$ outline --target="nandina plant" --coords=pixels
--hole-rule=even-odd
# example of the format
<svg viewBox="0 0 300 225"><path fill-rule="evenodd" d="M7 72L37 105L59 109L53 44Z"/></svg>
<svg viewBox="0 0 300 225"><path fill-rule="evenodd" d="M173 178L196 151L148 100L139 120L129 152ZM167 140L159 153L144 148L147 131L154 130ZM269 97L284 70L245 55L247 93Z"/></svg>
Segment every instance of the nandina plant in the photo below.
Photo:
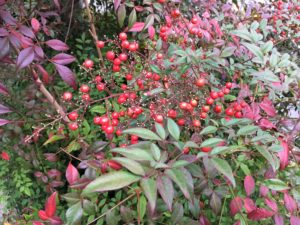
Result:
<svg viewBox="0 0 300 225"><path fill-rule="evenodd" d="M291 225L299 223L297 212L299 208L299 188L296 181L299 177L298 158L293 143L299 130L297 122L289 133L283 132L279 121L282 115L277 112L276 103L288 95L292 98L298 94L297 66L287 53L281 55L276 46L285 41L283 33L276 34L273 29L283 29L293 34L294 29L284 27L269 14L269 5L257 9L252 4L246 15L238 17L229 4L197 2L199 10L194 6L164 1L153 2L147 1L144 6L135 5L128 19L128 27L113 39L99 39L92 23L91 30L98 55L85 59L81 64L78 73L80 83L77 91L66 90L62 95L67 113L36 131L28 140L40 135L50 126L57 126L57 132L48 132L49 138L44 142L45 146L55 145L59 148L49 153L53 158L55 151L70 156L70 162L66 165L65 176L69 191L59 196L68 203L68 208L62 218L69 224L117 224L121 223L148 224L168 223L176 224L283 224L289 221ZM287 17L299 24L297 2L273 3L273 11L282 19ZM63 223L55 214L55 191L47 201L45 209L40 209L38 216L42 221L58 224ZM115 1L120 27L124 23L126 15L126 2ZM143 6L152 13L142 22L136 22L136 10L143 12ZM92 22L92 15L88 7L87 13ZM66 124L58 124L65 118ZM292 37L292 42L296 42L297 38ZM154 20L161 20L159 25ZM149 39L143 39L148 34Z"/></svg>

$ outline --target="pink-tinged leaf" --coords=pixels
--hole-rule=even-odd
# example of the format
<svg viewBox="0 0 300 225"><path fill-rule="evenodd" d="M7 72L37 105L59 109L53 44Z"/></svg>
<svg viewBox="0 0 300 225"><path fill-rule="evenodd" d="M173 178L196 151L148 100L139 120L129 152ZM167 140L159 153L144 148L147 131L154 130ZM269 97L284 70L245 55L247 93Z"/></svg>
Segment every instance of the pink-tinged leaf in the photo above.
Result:
<svg viewBox="0 0 300 225"><path fill-rule="evenodd" d="M31 21L31 26L33 30L35 33L39 31L40 29L40 24L38 20L36 18L32 18Z"/></svg>
<svg viewBox="0 0 300 225"><path fill-rule="evenodd" d="M78 182L79 176L79 174L77 169L70 163L69 164L66 171L66 178L69 184L71 185L74 184L77 180Z"/></svg>
<svg viewBox="0 0 300 225"><path fill-rule="evenodd" d="M247 213L249 213L257 209L257 208L253 200L249 198L245 198L244 201L244 207Z"/></svg>
<svg viewBox="0 0 300 225"><path fill-rule="evenodd" d="M20 25L19 31L24 35L30 38L34 38L35 36L31 28L28 27L24 25L22 25L21 27Z"/></svg>
<svg viewBox="0 0 300 225"><path fill-rule="evenodd" d="M121 1L122 0L114 0L114 8L115 12L116 12L120 5Z"/></svg>
<svg viewBox="0 0 300 225"><path fill-rule="evenodd" d="M10 160L10 157L8 153L4 151L2 151L0 156L3 160L8 161Z"/></svg>
<svg viewBox="0 0 300 225"><path fill-rule="evenodd" d="M59 74L66 83L75 89L77 88L76 85L75 77L73 73L68 67L58 64L54 63L55 67Z"/></svg>
<svg viewBox="0 0 300 225"><path fill-rule="evenodd" d="M279 215L280 214L276 214L275 213L274 218L275 225L284 225L284 220L283 216Z"/></svg>
<svg viewBox="0 0 300 225"><path fill-rule="evenodd" d="M22 50L19 54L17 58L17 60L16 64L19 69L25 68L27 66L33 61L34 57L34 49L32 47L28 47L28 48Z"/></svg>
<svg viewBox="0 0 300 225"><path fill-rule="evenodd" d="M0 118L0 126L1 126L11 123L11 121L3 119Z"/></svg>
<svg viewBox="0 0 300 225"><path fill-rule="evenodd" d="M32 39L22 35L21 40L20 38L21 46L23 49L33 46L34 44Z"/></svg>
<svg viewBox="0 0 300 225"><path fill-rule="evenodd" d="M50 185L53 189L54 188L60 187L64 185L64 182L56 180L52 180L54 181L51 181Z"/></svg>
<svg viewBox="0 0 300 225"><path fill-rule="evenodd" d="M6 38L0 38L0 50L1 48L0 55L0 60L9 54L10 49L9 38L5 37Z"/></svg>
<svg viewBox="0 0 300 225"><path fill-rule="evenodd" d="M233 199L232 200L230 203L230 214L233 216L238 213L241 212L243 205L243 199L240 197L238 196Z"/></svg>
<svg viewBox="0 0 300 225"><path fill-rule="evenodd" d="M289 163L289 147L286 141L282 140L281 141L281 145L283 149L279 152L278 151L278 156L280 160L280 169L283 170Z"/></svg>
<svg viewBox="0 0 300 225"><path fill-rule="evenodd" d="M153 26L149 26L148 28L148 32L150 39L153 39L155 34L155 30Z"/></svg>
<svg viewBox="0 0 300 225"><path fill-rule="evenodd" d="M61 41L56 39L51 39L53 40L48 40L46 43L49 47L55 50L60 51L65 51L69 49L69 47L65 43Z"/></svg>
<svg viewBox="0 0 300 225"><path fill-rule="evenodd" d="M0 114L5 114L11 112L12 112L9 108L1 104L0 105Z"/></svg>
<svg viewBox="0 0 300 225"><path fill-rule="evenodd" d="M261 185L260 188L260 194L262 197L266 197L269 191L268 187L267 187L263 185Z"/></svg>
<svg viewBox="0 0 300 225"><path fill-rule="evenodd" d="M44 155L46 159L47 160L51 162L56 162L58 159L56 154L54 153L45 153Z"/></svg>
<svg viewBox="0 0 300 225"><path fill-rule="evenodd" d="M52 225L59 225L63 224L63 222L59 217L55 216L48 219L48 220L51 224Z"/></svg>
<svg viewBox="0 0 300 225"><path fill-rule="evenodd" d="M290 221L290 225L300 225L300 218L295 216L291 216Z"/></svg>
<svg viewBox="0 0 300 225"><path fill-rule="evenodd" d="M74 57L71 55L63 53L62 53L55 55L51 60L52 62L62 65L69 64L73 62L74 60L75 62L75 57Z"/></svg>
<svg viewBox="0 0 300 225"><path fill-rule="evenodd" d="M38 70L42 75L42 81L46 84L50 83L49 82L49 76L48 72L43 68L45 67L40 66L42 65L36 64L36 66L38 69Z"/></svg>
<svg viewBox="0 0 300 225"><path fill-rule="evenodd" d="M37 221L32 221L33 225L44 225L44 223Z"/></svg>
<svg viewBox="0 0 300 225"><path fill-rule="evenodd" d="M284 193L284 203L286 208L291 214L297 210L297 204L295 200L287 193Z"/></svg>
<svg viewBox="0 0 300 225"><path fill-rule="evenodd" d="M145 23L143 22L135 22L131 29L128 31L133 32L139 32L143 30Z"/></svg>
<svg viewBox="0 0 300 225"><path fill-rule="evenodd" d="M41 220L47 220L49 218L44 210L39 210L38 215Z"/></svg>
<svg viewBox="0 0 300 225"><path fill-rule="evenodd" d="M34 50L37 56L42 59L44 58L44 53L43 49L39 46L34 46Z"/></svg>
<svg viewBox="0 0 300 225"><path fill-rule="evenodd" d="M264 200L266 205L270 208L275 212L279 211L278 210L278 207L275 201L272 200L268 198L265 198Z"/></svg>
<svg viewBox="0 0 300 225"><path fill-rule="evenodd" d="M49 198L48 198L46 203L45 206L45 211L47 216L49 217L53 217L55 215L56 209L56 200L57 192L53 192Z"/></svg>
<svg viewBox="0 0 300 225"><path fill-rule="evenodd" d="M250 220L257 221L271 217L275 214L275 213L266 209L262 208L258 208L254 210L247 215Z"/></svg>
<svg viewBox="0 0 300 225"><path fill-rule="evenodd" d="M255 121L257 121L262 117L258 114L260 113L260 109L258 103L252 103L251 106L247 105L243 110L243 113L244 117Z"/></svg>
<svg viewBox="0 0 300 225"><path fill-rule="evenodd" d="M172 211L172 206L174 195L174 189L172 181L166 176L158 176L156 181L157 183L157 185L158 191L169 210L170 211Z"/></svg>
<svg viewBox="0 0 300 225"><path fill-rule="evenodd" d="M9 95L8 89L1 83L0 84L0 94L7 95Z"/></svg>
<svg viewBox="0 0 300 225"><path fill-rule="evenodd" d="M6 23L10 25L16 25L17 20L14 18L12 16L9 12L10 11L4 10L0 10L0 16L5 22Z"/></svg>
<svg viewBox="0 0 300 225"><path fill-rule="evenodd" d="M265 97L263 101L259 104L260 108L264 110L264 111L268 116L273 117L276 115L276 110L274 106L272 101L266 97Z"/></svg>
<svg viewBox="0 0 300 225"><path fill-rule="evenodd" d="M92 181L88 178L81 178L79 179L78 180L78 181L72 185L68 186L71 188L82 190Z"/></svg>
<svg viewBox="0 0 300 225"><path fill-rule="evenodd" d="M59 170L55 169L51 169L47 171L47 174L49 178L53 178L60 177L61 176L61 172Z"/></svg>
<svg viewBox="0 0 300 225"><path fill-rule="evenodd" d="M247 175L245 178L244 182L244 186L247 196L249 196L254 192L255 188L255 182L252 176L251 175Z"/></svg>
<svg viewBox="0 0 300 225"><path fill-rule="evenodd" d="M5 37L9 35L9 33L6 29L2 28L0 28L0 37Z"/></svg>
<svg viewBox="0 0 300 225"><path fill-rule="evenodd" d="M53 0L54 3L58 10L60 10L61 9L60 0Z"/></svg>
<svg viewBox="0 0 300 225"><path fill-rule="evenodd" d="M236 225L241 225L241 222L239 221L237 221L233 224Z"/></svg>
<svg viewBox="0 0 300 225"><path fill-rule="evenodd" d="M210 223L207 218L208 217L206 217L203 215L201 215L199 219L199 225L210 225Z"/></svg>
<svg viewBox="0 0 300 225"><path fill-rule="evenodd" d="M267 119L263 118L259 120L259 126L262 128L269 129L276 128L276 126L271 122Z"/></svg>

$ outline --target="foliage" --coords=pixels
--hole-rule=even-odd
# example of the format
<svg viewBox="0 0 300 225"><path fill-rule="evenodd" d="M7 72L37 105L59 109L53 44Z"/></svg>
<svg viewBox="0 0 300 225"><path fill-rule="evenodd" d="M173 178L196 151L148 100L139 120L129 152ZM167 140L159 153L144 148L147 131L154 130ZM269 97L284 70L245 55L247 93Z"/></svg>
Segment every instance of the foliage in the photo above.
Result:
<svg viewBox="0 0 300 225"><path fill-rule="evenodd" d="M10 16L9 7L3 3L0 13L4 26L1 31L2 61L14 64L18 69L27 68L39 90L36 104L49 113L46 123L41 126L26 118L32 114L43 122L44 117L40 110L33 109L19 110L11 107L11 92L1 83L0 92L6 98L0 106L0 112L8 117L0 120L0 125L7 129L21 129L27 136L15 147L16 153L11 149L13 141L6 141L1 157L3 166L0 177L4 176L12 167L11 162L19 163L11 174L12 178L11 185L19 190L12 199L28 196L21 206L30 207L31 211L24 213L19 223L49 224L160 224L272 224L299 224L300 191L299 186L299 147L296 140L300 130L300 119L292 120L280 113L280 104L295 102L299 96L299 68L292 55L281 51L284 45L294 48L299 41L300 5L295 1L259 5L250 3L245 13L234 11L233 5L219 1L174 2L165 0L136 2L114 0L114 7L118 24L124 31L113 37L103 36L99 39L93 23L93 15L90 8L85 8L91 30L78 35L70 47L47 32L45 13L35 13L41 17L22 20L21 12ZM47 87L54 93L58 92L62 96L60 101L44 85L55 70L72 90L56 79ZM33 193L39 193L43 183L48 194L42 203ZM23 146L30 151L30 157L20 158L19 146ZM76 61L76 83L74 73L65 65ZM70 50L73 55L54 52ZM42 101L41 93L47 98L47 103ZM25 122L17 124L20 116ZM50 109L49 105L57 111L57 115ZM20 96L27 96L19 90ZM36 182L31 181L34 174Z"/></svg>

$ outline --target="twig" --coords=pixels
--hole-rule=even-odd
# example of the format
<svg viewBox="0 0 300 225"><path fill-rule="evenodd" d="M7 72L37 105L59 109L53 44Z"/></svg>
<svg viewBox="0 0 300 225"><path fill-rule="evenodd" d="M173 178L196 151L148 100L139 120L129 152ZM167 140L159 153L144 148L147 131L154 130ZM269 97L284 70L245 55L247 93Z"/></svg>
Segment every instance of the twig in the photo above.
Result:
<svg viewBox="0 0 300 225"><path fill-rule="evenodd" d="M67 41L69 34L71 26L73 14L74 8L74 0L72 0L71 10L69 22L68 27L67 33L65 38L65 42L67 42Z"/></svg>

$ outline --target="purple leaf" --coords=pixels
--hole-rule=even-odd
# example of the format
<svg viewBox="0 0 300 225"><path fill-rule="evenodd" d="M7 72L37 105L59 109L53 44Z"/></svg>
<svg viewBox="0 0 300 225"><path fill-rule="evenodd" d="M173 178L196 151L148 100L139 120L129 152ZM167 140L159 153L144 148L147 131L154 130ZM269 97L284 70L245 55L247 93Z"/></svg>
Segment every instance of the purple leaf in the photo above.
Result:
<svg viewBox="0 0 300 225"><path fill-rule="evenodd" d="M287 193L284 193L284 203L286 208L291 214L297 210L297 204L295 200Z"/></svg>
<svg viewBox="0 0 300 225"><path fill-rule="evenodd" d="M143 22L135 22L135 23L129 31L132 32L139 32L143 30L145 23Z"/></svg>
<svg viewBox="0 0 300 225"><path fill-rule="evenodd" d="M119 7L119 6L121 2L121 0L114 0L114 7L115 13Z"/></svg>
<svg viewBox="0 0 300 225"><path fill-rule="evenodd" d="M1 104L0 105L0 114L3 114L11 112L11 110L7 107Z"/></svg>
<svg viewBox="0 0 300 225"><path fill-rule="evenodd" d="M0 50L1 48L0 55L0 59L1 59L8 55L10 49L9 40L6 36L5 38L0 38Z"/></svg>
<svg viewBox="0 0 300 225"><path fill-rule="evenodd" d="M0 16L5 22L6 23L10 25L16 25L16 21L17 22L8 11L0 10Z"/></svg>
<svg viewBox="0 0 300 225"><path fill-rule="evenodd" d="M19 54L17 58L17 60L16 64L19 70L20 69L25 68L27 66L33 61L34 57L34 49L32 47L28 47L28 48L23 49Z"/></svg>
<svg viewBox="0 0 300 225"><path fill-rule="evenodd" d="M274 218L275 225L284 225L284 219L281 215L277 214L276 215L275 213Z"/></svg>
<svg viewBox="0 0 300 225"><path fill-rule="evenodd" d="M263 208L258 208L254 210L248 214L248 218L251 220L257 221L267 218L272 217L274 214L274 212L268 210Z"/></svg>
<svg viewBox="0 0 300 225"><path fill-rule="evenodd" d="M56 39L51 39L53 40L48 40L46 43L49 47L55 50L60 51L65 51L69 49L69 48L65 43L61 41Z"/></svg>
<svg viewBox="0 0 300 225"><path fill-rule="evenodd" d="M247 196L249 196L254 192L255 186L255 182L252 176L251 175L247 175L245 178L244 182L244 186Z"/></svg>
<svg viewBox="0 0 300 225"><path fill-rule="evenodd" d="M8 89L1 83L0 84L0 94L7 95L9 95Z"/></svg>
<svg viewBox="0 0 300 225"><path fill-rule="evenodd" d="M2 28L0 28L0 37L5 37L9 35L9 33L6 29Z"/></svg>
<svg viewBox="0 0 300 225"><path fill-rule="evenodd" d="M201 215L199 219L199 225L210 225L210 223L207 218L208 217L206 217L203 215Z"/></svg>
<svg viewBox="0 0 300 225"><path fill-rule="evenodd" d="M148 32L150 39L153 39L155 34L155 30L153 26L149 26L148 28Z"/></svg>
<svg viewBox="0 0 300 225"><path fill-rule="evenodd" d="M42 59L44 58L44 52L42 48L38 46L34 46L34 50L37 56Z"/></svg>
<svg viewBox="0 0 300 225"><path fill-rule="evenodd" d="M77 88L76 85L75 77L73 73L68 67L58 64L54 63L54 64L56 68L56 69L64 81L69 85L75 89Z"/></svg>
<svg viewBox="0 0 300 225"><path fill-rule="evenodd" d="M29 27L22 25L19 29L20 32L24 35L30 38L34 38L35 36L32 30L32 29L29 28Z"/></svg>
<svg viewBox="0 0 300 225"><path fill-rule="evenodd" d="M31 25L34 31L34 32L38 32L40 29L40 25L39 21L35 18L32 18L31 21Z"/></svg>
<svg viewBox="0 0 300 225"><path fill-rule="evenodd" d="M267 119L263 118L259 120L259 126L262 128L270 129L275 128L277 127L271 122Z"/></svg>
<svg viewBox="0 0 300 225"><path fill-rule="evenodd" d="M74 184L77 180L78 182L79 176L79 174L77 169L70 163L69 164L67 168L66 173L65 175L67 180L70 185Z"/></svg>
<svg viewBox="0 0 300 225"><path fill-rule="evenodd" d="M172 211L172 204L174 196L174 190L172 181L166 176L158 176L156 182L157 180L157 185L158 191L162 198L165 203L170 211Z"/></svg>
<svg viewBox="0 0 300 225"><path fill-rule="evenodd" d="M300 218L295 216L291 216L290 221L290 225L300 225Z"/></svg>
<svg viewBox="0 0 300 225"><path fill-rule="evenodd" d="M232 200L230 203L230 214L233 216L241 211L243 206L243 199L240 197L238 196L233 199Z"/></svg>
<svg viewBox="0 0 300 225"><path fill-rule="evenodd" d="M5 124L11 123L11 121L3 119L0 118L0 126L7 125Z"/></svg>
<svg viewBox="0 0 300 225"><path fill-rule="evenodd" d="M66 53L62 53L55 55L51 60L52 62L62 65L69 64L73 62L74 60L75 62L75 57L71 56L73 55L64 54Z"/></svg>
<svg viewBox="0 0 300 225"><path fill-rule="evenodd" d="M61 172L59 170L55 169L51 169L47 171L47 174L49 178L61 177L59 176L61 176Z"/></svg>
<svg viewBox="0 0 300 225"><path fill-rule="evenodd" d="M278 211L278 207L275 201L272 200L268 198L265 198L264 200L267 206L271 208L274 212L277 212Z"/></svg>
<svg viewBox="0 0 300 225"><path fill-rule="evenodd" d="M273 117L276 115L276 110L274 106L272 101L266 97L265 97L263 101L259 104L260 108L263 109L268 116Z"/></svg>
<svg viewBox="0 0 300 225"><path fill-rule="evenodd" d="M244 201L244 208L245 208L247 213L249 213L255 210L256 210L257 207L256 206L253 200L249 198L245 198Z"/></svg>

